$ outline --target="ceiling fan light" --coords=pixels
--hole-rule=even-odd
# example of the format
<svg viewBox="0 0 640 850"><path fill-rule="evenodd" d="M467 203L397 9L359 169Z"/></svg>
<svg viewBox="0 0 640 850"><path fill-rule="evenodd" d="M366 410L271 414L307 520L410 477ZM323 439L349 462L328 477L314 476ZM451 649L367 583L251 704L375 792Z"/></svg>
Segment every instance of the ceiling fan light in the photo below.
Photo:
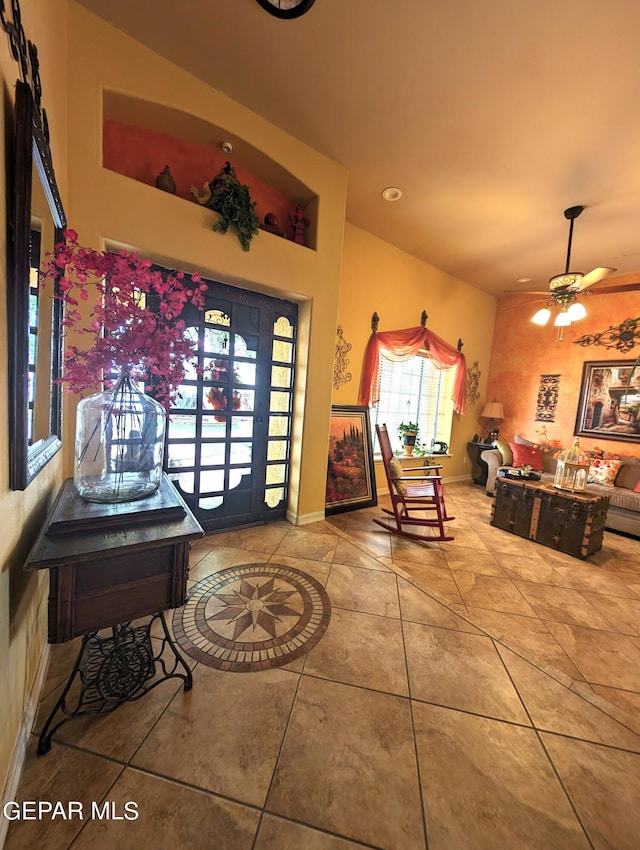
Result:
<svg viewBox="0 0 640 850"><path fill-rule="evenodd" d="M554 321L554 326L559 327L566 327L570 325L572 320L567 311L560 311L557 315Z"/></svg>
<svg viewBox="0 0 640 850"><path fill-rule="evenodd" d="M577 321L586 317L587 316L587 312L583 304L577 301L572 304L568 307L567 313L571 321Z"/></svg>
<svg viewBox="0 0 640 850"><path fill-rule="evenodd" d="M532 315L531 322L536 324L542 326L546 325L551 315L551 311L545 307L537 311L533 317Z"/></svg>
<svg viewBox="0 0 640 850"><path fill-rule="evenodd" d="M549 281L549 286L551 291L562 288L567 288L572 290L579 289L583 278L584 274L580 272L565 272L565 273L553 276Z"/></svg>

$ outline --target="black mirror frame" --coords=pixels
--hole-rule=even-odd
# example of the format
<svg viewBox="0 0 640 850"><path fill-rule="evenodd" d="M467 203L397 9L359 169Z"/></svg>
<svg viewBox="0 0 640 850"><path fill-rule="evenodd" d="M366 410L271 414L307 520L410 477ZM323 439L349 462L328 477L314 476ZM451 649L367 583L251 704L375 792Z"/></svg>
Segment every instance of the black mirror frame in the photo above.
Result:
<svg viewBox="0 0 640 850"><path fill-rule="evenodd" d="M62 396L60 384L55 382L62 375L62 301L54 298L51 349L51 388L50 434L33 446L28 445L29 317L29 286L32 177L35 171L39 175L53 220L55 232L55 242L62 240L66 220L55 177L50 152L29 85L17 80L15 103L15 144L13 170L13 213L9 218L8 309L7 317L9 361L9 465L11 490L24 490L61 447L62 425ZM57 281L54 285L54 295L57 288Z"/></svg>

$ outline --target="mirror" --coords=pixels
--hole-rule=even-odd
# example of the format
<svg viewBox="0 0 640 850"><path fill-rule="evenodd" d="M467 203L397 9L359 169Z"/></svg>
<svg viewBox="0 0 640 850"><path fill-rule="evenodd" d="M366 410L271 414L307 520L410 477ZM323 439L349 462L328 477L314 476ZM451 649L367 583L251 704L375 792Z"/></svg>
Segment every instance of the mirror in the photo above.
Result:
<svg viewBox="0 0 640 850"><path fill-rule="evenodd" d="M54 297L55 287L50 283L43 287L39 280L38 269L46 252L53 250L55 242L60 241L66 222L55 179L50 153L29 86L19 81L16 85L13 175L13 209L9 219L8 312L7 317L9 352L9 417L10 485L13 490L23 490L61 447L61 387L55 382L61 375L62 360L61 341L62 303Z"/></svg>

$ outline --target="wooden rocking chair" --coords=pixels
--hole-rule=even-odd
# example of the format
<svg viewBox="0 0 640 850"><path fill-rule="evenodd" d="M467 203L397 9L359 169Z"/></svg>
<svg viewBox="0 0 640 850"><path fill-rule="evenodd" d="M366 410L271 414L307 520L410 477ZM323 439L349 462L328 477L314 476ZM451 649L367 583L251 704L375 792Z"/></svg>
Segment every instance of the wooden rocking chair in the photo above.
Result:
<svg viewBox="0 0 640 850"><path fill-rule="evenodd" d="M445 534L444 523L456 519L447 515L442 484L442 476L436 473L443 467L441 465L413 467L402 467L399 460L394 458L386 425L376 426L377 433L393 509L381 508L384 512L394 518L395 526L389 521L382 519L373 519L375 523L393 533L401 536L426 542L435 541L451 541L455 537ZM420 526L424 528L438 528L439 535L420 534L407 530L403 526ZM437 515L432 518L426 518L424 511L433 511ZM425 475L404 475L405 472L417 472L424 471ZM423 516L415 516L415 512L421 512Z"/></svg>

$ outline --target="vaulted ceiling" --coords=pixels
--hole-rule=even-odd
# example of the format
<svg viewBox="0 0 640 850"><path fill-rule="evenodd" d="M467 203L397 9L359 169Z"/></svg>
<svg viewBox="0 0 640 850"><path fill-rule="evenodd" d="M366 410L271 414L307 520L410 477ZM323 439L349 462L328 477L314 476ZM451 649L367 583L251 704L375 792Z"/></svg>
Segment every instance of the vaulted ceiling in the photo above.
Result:
<svg viewBox="0 0 640 850"><path fill-rule="evenodd" d="M575 224L572 268L586 272L597 266L615 266L621 274L640 269L640 4L635 0L546 0L508 3L503 0L401 0L317 0L307 14L295 20L277 20L251 0L77 0L83 6L348 169L348 221L488 292L545 288L549 277L564 270L568 231L563 209L580 203L586 208ZM403 198L389 204L380 193L389 186L402 188Z"/></svg>

